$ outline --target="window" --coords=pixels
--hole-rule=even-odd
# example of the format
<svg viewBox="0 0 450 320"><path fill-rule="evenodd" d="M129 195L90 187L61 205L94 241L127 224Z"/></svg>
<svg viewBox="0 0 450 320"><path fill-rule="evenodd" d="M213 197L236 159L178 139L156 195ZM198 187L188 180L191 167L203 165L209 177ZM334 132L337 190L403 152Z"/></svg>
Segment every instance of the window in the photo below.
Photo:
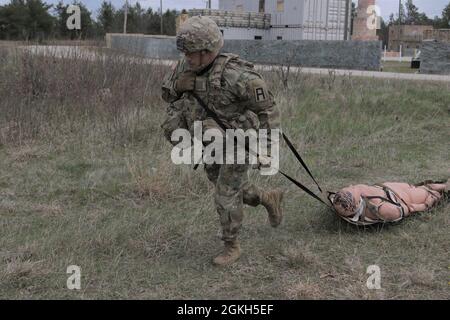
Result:
<svg viewBox="0 0 450 320"><path fill-rule="evenodd" d="M254 36L254 39L257 40L262 40L262 36Z"/></svg>
<svg viewBox="0 0 450 320"><path fill-rule="evenodd" d="M277 11L280 12L284 12L284 0L277 0Z"/></svg>
<svg viewBox="0 0 450 320"><path fill-rule="evenodd" d="M265 0L259 0L259 10L260 14L261 12L265 12Z"/></svg>
<svg viewBox="0 0 450 320"><path fill-rule="evenodd" d="M282 40L283 39L282 36L277 36L277 40Z"/></svg>

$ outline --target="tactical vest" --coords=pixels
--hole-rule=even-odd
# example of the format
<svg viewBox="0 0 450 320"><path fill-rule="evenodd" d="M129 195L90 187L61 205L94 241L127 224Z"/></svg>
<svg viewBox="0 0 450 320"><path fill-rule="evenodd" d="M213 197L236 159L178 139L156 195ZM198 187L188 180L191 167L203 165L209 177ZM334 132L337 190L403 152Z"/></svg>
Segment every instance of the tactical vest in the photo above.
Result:
<svg viewBox="0 0 450 320"><path fill-rule="evenodd" d="M258 120L256 114L246 110L245 102L238 101L236 97L229 92L223 90L223 75L228 63L233 62L244 71L258 74L253 70L254 66L252 63L239 59L238 55L227 53L223 53L218 56L214 62L210 70L204 75L196 76L195 92L221 120L231 128L239 127L239 121L251 119L254 128L257 124ZM189 93L184 93L183 98L189 101L189 108L184 109L189 112L185 116L187 123L191 124L195 121L204 121L207 117L205 111Z"/></svg>

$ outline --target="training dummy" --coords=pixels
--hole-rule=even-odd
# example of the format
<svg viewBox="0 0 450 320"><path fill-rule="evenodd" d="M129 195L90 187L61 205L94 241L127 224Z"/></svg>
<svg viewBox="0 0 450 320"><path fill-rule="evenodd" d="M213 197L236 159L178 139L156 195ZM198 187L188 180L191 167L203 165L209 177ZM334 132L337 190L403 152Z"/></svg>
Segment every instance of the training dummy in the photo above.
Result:
<svg viewBox="0 0 450 320"><path fill-rule="evenodd" d="M429 181L415 185L405 183L389 182L373 186L361 184L348 187L341 189L338 193L329 193L329 199L336 213L345 220L353 224L360 225L365 225L388 222L396 222L416 212L426 211L434 207L449 195L450 178L447 182L433 182Z"/></svg>

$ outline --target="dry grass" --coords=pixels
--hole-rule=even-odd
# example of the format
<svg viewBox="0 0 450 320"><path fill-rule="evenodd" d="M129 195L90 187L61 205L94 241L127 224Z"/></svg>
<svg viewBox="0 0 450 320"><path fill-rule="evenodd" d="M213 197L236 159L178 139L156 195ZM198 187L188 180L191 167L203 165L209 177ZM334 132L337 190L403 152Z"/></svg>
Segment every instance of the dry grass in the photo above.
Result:
<svg viewBox="0 0 450 320"><path fill-rule="evenodd" d="M217 235L219 225L213 202L213 189L201 169L173 165L170 161L170 145L164 141L160 128L166 107L160 97L160 83L168 68L160 65L144 64L112 54L98 61L75 57L46 57L0 48L0 278L0 298L38 298L237 299L433 299L448 299L449 205L409 218L399 225L370 228L355 228L339 220L330 212L280 177L262 177L253 171L252 179L264 187L281 187L287 190L284 223L277 229L270 228L263 208L247 208L241 235L243 254L240 262L228 268L216 269L209 261L222 245ZM384 81L347 77L317 77L299 72L285 77L276 73L265 74L282 112L283 126L325 189L334 190L354 183L375 183L390 180L412 182L450 177L449 84ZM281 158L281 167L311 187L310 181L284 146ZM66 290L66 267L74 264L82 267L82 291ZM375 263L381 267L381 290L366 289L367 267Z"/></svg>

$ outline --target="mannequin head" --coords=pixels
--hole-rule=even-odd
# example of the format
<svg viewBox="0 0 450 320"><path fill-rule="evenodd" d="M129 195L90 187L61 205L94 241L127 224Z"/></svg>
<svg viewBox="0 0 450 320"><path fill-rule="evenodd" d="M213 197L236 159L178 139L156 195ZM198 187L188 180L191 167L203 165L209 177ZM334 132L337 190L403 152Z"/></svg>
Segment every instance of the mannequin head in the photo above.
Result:
<svg viewBox="0 0 450 320"><path fill-rule="evenodd" d="M356 210L357 209L357 205L355 200L353 196L350 192L338 192L337 194L336 192L333 202L334 208L341 214L345 215L349 215L353 214Z"/></svg>

